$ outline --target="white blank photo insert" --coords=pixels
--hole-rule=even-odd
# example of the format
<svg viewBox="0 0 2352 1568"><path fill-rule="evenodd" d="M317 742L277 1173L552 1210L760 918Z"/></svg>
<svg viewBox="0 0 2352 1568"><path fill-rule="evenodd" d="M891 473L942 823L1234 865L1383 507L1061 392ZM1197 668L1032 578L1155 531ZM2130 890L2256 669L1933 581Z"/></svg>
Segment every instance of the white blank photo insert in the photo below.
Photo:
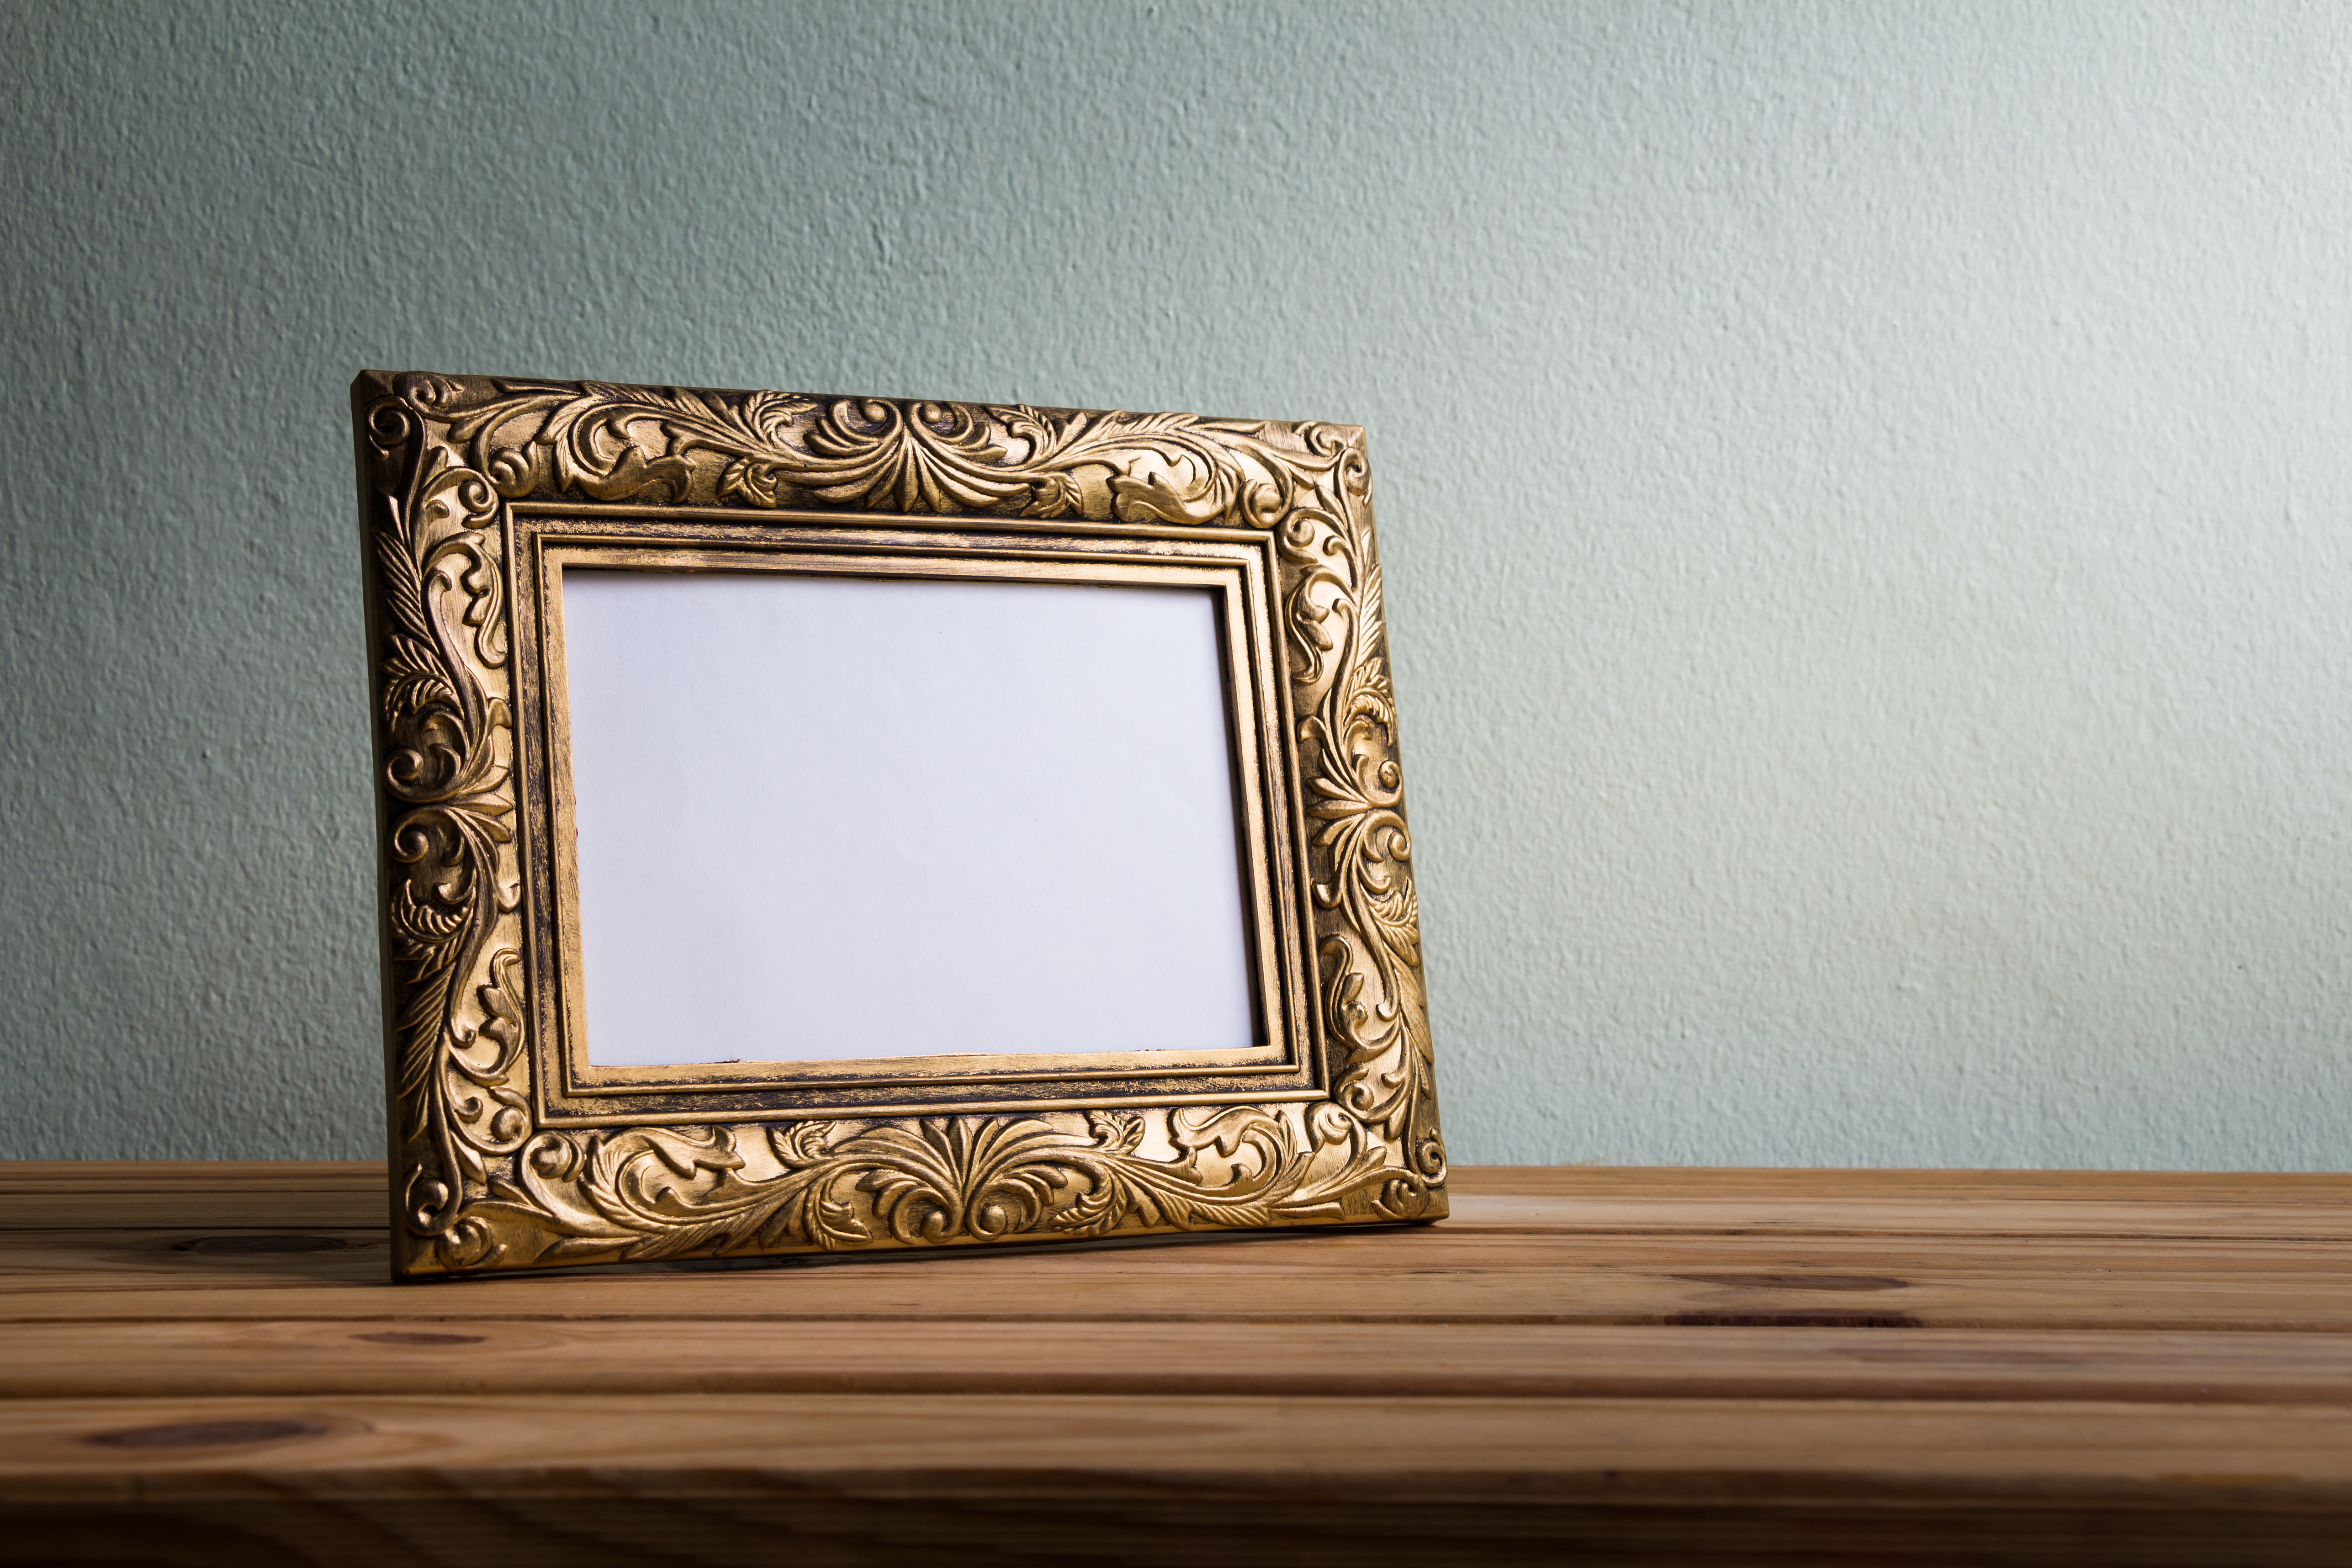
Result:
<svg viewBox="0 0 2352 1568"><path fill-rule="evenodd" d="M674 574L572 568L563 573L562 605L588 1056L600 1068L957 1054L1246 1048L1254 1033L1215 604L1209 591L1022 583L834 578L775 573Z"/></svg>

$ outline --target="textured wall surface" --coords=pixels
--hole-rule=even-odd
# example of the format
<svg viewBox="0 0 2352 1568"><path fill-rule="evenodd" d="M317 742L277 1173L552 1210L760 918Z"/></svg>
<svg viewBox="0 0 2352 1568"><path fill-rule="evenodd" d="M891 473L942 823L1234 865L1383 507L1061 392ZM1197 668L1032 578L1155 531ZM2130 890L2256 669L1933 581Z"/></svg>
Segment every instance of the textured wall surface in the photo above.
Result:
<svg viewBox="0 0 2352 1568"><path fill-rule="evenodd" d="M359 1156L381 1147L365 690L345 384L362 365L1334 418L1370 430L1446 1121L1459 1160L2346 1168L2352 1142L2352 11L2336 4L1450 4L84 5L0 4L5 782L0 782L0 1156Z"/></svg>

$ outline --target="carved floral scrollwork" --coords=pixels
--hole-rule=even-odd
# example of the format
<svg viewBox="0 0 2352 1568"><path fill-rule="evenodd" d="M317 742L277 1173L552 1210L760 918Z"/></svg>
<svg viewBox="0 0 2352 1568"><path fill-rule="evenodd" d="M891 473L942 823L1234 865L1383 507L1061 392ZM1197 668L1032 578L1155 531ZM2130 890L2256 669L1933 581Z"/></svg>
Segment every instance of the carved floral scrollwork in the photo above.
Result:
<svg viewBox="0 0 2352 1568"><path fill-rule="evenodd" d="M489 1200L473 1210L480 1245L506 1247L527 1237L537 1262L667 1258L998 1240L1019 1236L1092 1237L1118 1232L1276 1225L1333 1216L1351 1192L1371 1186L1370 1204L1397 1202L1386 1189L1405 1173L1371 1160L1341 1121L1329 1119L1308 1139L1277 1109L1244 1106L1087 1112L1082 1132L1055 1125L1071 1118L969 1117L779 1124L761 1130L720 1126L543 1133L526 1148L515 1176L492 1179ZM1150 1116L1163 1120L1175 1158L1150 1158L1137 1151ZM742 1141L753 1139L763 1169L751 1175ZM1332 1158L1317 1138L1354 1144Z"/></svg>
<svg viewBox="0 0 2352 1568"><path fill-rule="evenodd" d="M1299 426L1297 449L1273 439L1269 425L1160 415L614 386L599 384L492 382L484 396L471 384L417 378L415 395L445 416L447 438L506 499L583 497L596 500L752 507L848 506L897 513L979 513L1206 526L1272 527L1345 451L1335 432Z"/></svg>
<svg viewBox="0 0 2352 1568"><path fill-rule="evenodd" d="M383 489L375 500L373 538L381 627L378 707L387 817L387 942L404 982L394 1020L393 1093L401 1144L418 1151L406 1168L400 1203L411 1227L432 1234L453 1223L492 1162L514 1154L530 1131L527 1100L513 1081L520 1069L519 875L512 852L513 795L504 568L493 531L499 500L481 477L425 439L418 415L390 398L369 408L363 426Z"/></svg>
<svg viewBox="0 0 2352 1568"><path fill-rule="evenodd" d="M387 928L397 976L390 1026L400 1200L409 1272L633 1259L1421 1216L1438 1202L1444 1178L1366 471L1356 433L1334 427L1066 410L405 375L362 403L377 585L381 785L386 804ZM848 508L893 513L983 514L1269 531L1277 549L1300 776L1307 783L1321 1024L1332 1047L1330 1099L1316 1103L541 1131L531 1123L521 942L503 509L507 501L569 499L720 508Z"/></svg>

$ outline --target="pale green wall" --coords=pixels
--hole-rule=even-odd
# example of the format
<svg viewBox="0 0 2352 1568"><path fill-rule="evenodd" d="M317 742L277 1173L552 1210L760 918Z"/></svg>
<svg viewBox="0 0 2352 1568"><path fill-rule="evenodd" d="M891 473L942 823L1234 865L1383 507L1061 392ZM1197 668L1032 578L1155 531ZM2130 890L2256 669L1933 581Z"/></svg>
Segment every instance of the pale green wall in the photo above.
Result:
<svg viewBox="0 0 2352 1568"><path fill-rule="evenodd" d="M2347 1167L2352 1149L2352 10L2336 5L1884 0L1741 5L867 4L4 5L5 745L0 1155L367 1155L380 1145L364 688L344 386L359 367L420 368L1339 418L1370 429L1447 1122L1459 1160Z"/></svg>

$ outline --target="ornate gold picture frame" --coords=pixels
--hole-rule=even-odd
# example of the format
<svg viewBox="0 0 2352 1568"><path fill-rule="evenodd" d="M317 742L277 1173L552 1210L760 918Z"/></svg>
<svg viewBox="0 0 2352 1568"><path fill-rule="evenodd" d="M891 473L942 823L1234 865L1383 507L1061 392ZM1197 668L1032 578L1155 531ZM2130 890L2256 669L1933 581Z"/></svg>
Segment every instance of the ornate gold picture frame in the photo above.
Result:
<svg viewBox="0 0 2352 1568"><path fill-rule="evenodd" d="M1435 1219L1447 1205L1362 432L1332 425L367 372L353 383L373 687L395 1276L408 1278L570 1265ZM611 891L587 898L581 866L614 839L586 835L574 720L591 674L567 661L567 593L574 642L614 585L683 576L740 584L946 584L1069 589L1187 595L1224 730L1211 831L1221 835L1228 786L1236 898L1234 973L1248 1018L1232 1037L1149 1037L1156 1002L1103 1009L1104 1036L1034 1050L971 1050L950 1026L889 1049L802 1052L714 1046L672 1064L604 1060L591 1042L614 1038L586 975L619 973ZM926 937L908 933L873 955L882 973L924 972ZM758 665L722 671L722 681L776 682L793 672ZM940 756L938 788L954 790L958 757ZM1148 845L1154 821L1121 829Z"/></svg>

